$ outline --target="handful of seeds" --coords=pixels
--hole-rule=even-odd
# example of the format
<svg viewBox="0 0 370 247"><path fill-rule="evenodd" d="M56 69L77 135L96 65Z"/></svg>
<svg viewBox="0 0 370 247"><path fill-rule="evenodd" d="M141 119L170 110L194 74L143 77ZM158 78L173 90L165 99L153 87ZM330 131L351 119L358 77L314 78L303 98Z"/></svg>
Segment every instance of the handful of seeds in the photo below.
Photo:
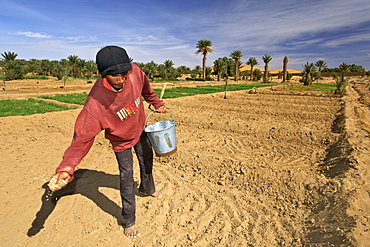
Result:
<svg viewBox="0 0 370 247"><path fill-rule="evenodd" d="M58 177L57 176L53 176L50 180L48 184L49 189L53 192L62 188L68 184L68 180L66 179L58 179Z"/></svg>

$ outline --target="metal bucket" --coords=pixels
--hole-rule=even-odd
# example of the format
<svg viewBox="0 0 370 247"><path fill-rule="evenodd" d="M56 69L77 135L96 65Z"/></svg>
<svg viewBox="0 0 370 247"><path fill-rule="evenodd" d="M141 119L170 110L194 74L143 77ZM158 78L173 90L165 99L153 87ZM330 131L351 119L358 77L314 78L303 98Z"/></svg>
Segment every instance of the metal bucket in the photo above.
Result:
<svg viewBox="0 0 370 247"><path fill-rule="evenodd" d="M175 125L176 125L171 113L167 111L171 116L172 120L165 120L153 123L145 127L144 130L146 132L149 139L157 156L161 157L171 155L177 151L176 140L176 130ZM147 117L146 122L151 114L155 112L153 110Z"/></svg>

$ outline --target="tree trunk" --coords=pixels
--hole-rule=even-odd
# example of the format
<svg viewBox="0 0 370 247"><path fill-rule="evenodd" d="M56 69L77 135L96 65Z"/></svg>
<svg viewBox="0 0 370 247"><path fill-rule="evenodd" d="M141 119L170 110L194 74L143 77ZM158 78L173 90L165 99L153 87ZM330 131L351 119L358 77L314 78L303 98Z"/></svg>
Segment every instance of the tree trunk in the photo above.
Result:
<svg viewBox="0 0 370 247"><path fill-rule="evenodd" d="M289 57L285 56L283 62L283 81L281 82L285 83L287 79L287 72L288 62L288 58Z"/></svg>
<svg viewBox="0 0 370 247"><path fill-rule="evenodd" d="M235 81L238 81L239 79L239 63L237 60L235 63Z"/></svg>
<svg viewBox="0 0 370 247"><path fill-rule="evenodd" d="M265 64L264 79L264 83L267 83L268 81L268 63Z"/></svg>
<svg viewBox="0 0 370 247"><path fill-rule="evenodd" d="M204 55L203 58L203 80L207 79L206 78L206 55Z"/></svg>

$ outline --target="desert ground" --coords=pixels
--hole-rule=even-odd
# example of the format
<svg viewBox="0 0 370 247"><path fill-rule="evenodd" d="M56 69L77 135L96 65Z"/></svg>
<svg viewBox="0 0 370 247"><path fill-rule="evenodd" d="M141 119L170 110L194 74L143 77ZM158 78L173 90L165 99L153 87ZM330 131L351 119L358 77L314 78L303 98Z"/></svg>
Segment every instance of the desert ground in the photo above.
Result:
<svg viewBox="0 0 370 247"><path fill-rule="evenodd" d="M155 157L154 174L157 188L162 194L163 198L137 197L137 226L141 233L141 238L131 239L124 236L122 227L118 223L121 210L119 191L118 167L109 143L102 133L97 136L91 150L78 167L75 180L61 191L49 195L45 184L53 174L72 138L74 122L81 108L61 112L0 118L1 207L0 246L256 246L370 246L370 100L369 79L354 80L346 89L346 95L339 97L312 92L288 93L282 88L258 89L255 94L248 91L228 92L226 100L223 93L201 95L165 100L176 122L177 152L169 157ZM7 90L1 92L0 98L22 99L43 94L78 92L88 91L91 85L69 82L66 88L60 88L62 82L31 81L8 83ZM156 114L150 121L155 121L168 118L170 114ZM138 167L135 162L135 182L140 183Z"/></svg>

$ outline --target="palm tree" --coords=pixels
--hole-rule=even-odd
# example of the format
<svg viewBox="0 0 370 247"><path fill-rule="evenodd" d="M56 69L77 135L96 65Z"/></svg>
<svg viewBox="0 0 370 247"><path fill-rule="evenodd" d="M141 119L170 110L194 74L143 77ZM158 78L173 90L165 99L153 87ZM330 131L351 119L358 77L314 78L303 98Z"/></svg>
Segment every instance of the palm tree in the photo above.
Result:
<svg viewBox="0 0 370 247"><path fill-rule="evenodd" d="M163 64L164 64L164 66L167 71L167 72L171 72L170 71L174 65L175 65L173 61L169 59L168 59L166 60L165 60Z"/></svg>
<svg viewBox="0 0 370 247"><path fill-rule="evenodd" d="M322 69L327 68L327 63L326 65L325 61L322 60L318 60L315 64L315 65L320 73L322 70Z"/></svg>
<svg viewBox="0 0 370 247"><path fill-rule="evenodd" d="M223 59L225 63L226 64L224 73L222 77L224 77L222 78L228 77L234 74L234 71L235 63L233 59L228 57L223 57Z"/></svg>
<svg viewBox="0 0 370 247"><path fill-rule="evenodd" d="M182 65L180 66L176 69L180 76L187 74L190 74L191 69L188 67L184 65Z"/></svg>
<svg viewBox="0 0 370 247"><path fill-rule="evenodd" d="M345 79L342 71L341 74L342 75L336 75L338 74L334 73L333 78L335 81L336 89L334 90L334 94L341 94L343 95L345 91L345 87L348 82L350 78L349 77Z"/></svg>
<svg viewBox="0 0 370 247"><path fill-rule="evenodd" d="M208 40L199 40L196 45L196 47L198 50L194 53L197 54L201 53L203 56L203 80L207 79L206 78L206 64L207 54L209 53L213 53L214 50L211 48L212 44L212 42Z"/></svg>
<svg viewBox="0 0 370 247"><path fill-rule="evenodd" d="M34 59L31 59L26 62L27 72L32 74L36 74L39 70L39 60L32 58Z"/></svg>
<svg viewBox="0 0 370 247"><path fill-rule="evenodd" d="M334 72L333 78L335 81L336 86L336 90L333 92L336 94L344 94L344 90L346 85L349 80L349 78L344 79L344 73L346 72L350 72L351 67L352 66L348 64L343 62L343 63L339 65L340 75L338 75L335 73Z"/></svg>
<svg viewBox="0 0 370 247"><path fill-rule="evenodd" d="M261 70L257 69L253 71L253 80L258 81L260 81L262 77L262 73Z"/></svg>
<svg viewBox="0 0 370 247"><path fill-rule="evenodd" d="M173 69L174 64L172 60L168 59L164 61L163 66L160 66L163 68L161 72L160 72L162 79L167 79L171 76L169 75L174 73L172 73L174 69L174 67ZM173 75L172 76L173 78Z"/></svg>
<svg viewBox="0 0 370 247"><path fill-rule="evenodd" d="M341 73L340 79L344 84L345 79L344 78L344 73L346 72L350 72L351 70L351 68L352 66L348 64L343 62L343 63L339 65L340 75Z"/></svg>
<svg viewBox="0 0 370 247"><path fill-rule="evenodd" d="M236 82L239 78L239 63L241 58L243 57L242 52L243 51L238 50L234 50L230 55L230 57L234 60L235 64L235 80Z"/></svg>
<svg viewBox="0 0 370 247"><path fill-rule="evenodd" d="M57 77L58 80L62 80L63 78L63 74L64 68L66 68L60 61L58 64L54 66L53 70L51 75L54 77Z"/></svg>
<svg viewBox="0 0 370 247"><path fill-rule="evenodd" d="M217 74L217 80L220 81L222 74L222 73L227 65L227 64L223 58L218 58L218 59L214 61L214 69Z"/></svg>
<svg viewBox="0 0 370 247"><path fill-rule="evenodd" d="M302 76L302 79L304 83L304 85L308 86L312 84L314 74L316 70L316 68L314 64L312 63L309 64L308 62L304 65L301 66L304 68Z"/></svg>
<svg viewBox="0 0 370 247"><path fill-rule="evenodd" d="M3 59L1 59L2 61L6 62L10 61L14 61L18 55L17 53L13 52L9 52L11 51L7 52L1 53L1 57L2 55Z"/></svg>
<svg viewBox="0 0 370 247"><path fill-rule="evenodd" d="M8 60L5 64L3 68L4 72L3 70L4 75L3 76L3 80L12 80L21 79L24 73L24 72L19 62L15 60ZM5 86L4 87L5 89Z"/></svg>
<svg viewBox="0 0 370 247"><path fill-rule="evenodd" d="M352 66L348 64L343 62L343 63L339 65L339 68L341 72L349 72L351 67Z"/></svg>
<svg viewBox="0 0 370 247"><path fill-rule="evenodd" d="M64 58L59 61L59 62L62 66L66 67L69 66L69 61L66 59Z"/></svg>
<svg viewBox="0 0 370 247"><path fill-rule="evenodd" d="M86 66L86 60L82 59L78 59L76 65L76 76L79 77L83 77L83 72Z"/></svg>
<svg viewBox="0 0 370 247"><path fill-rule="evenodd" d="M54 69L55 64L53 64L50 60L46 59L42 59L41 61L40 59L40 63L41 73L46 76L51 76L52 73Z"/></svg>
<svg viewBox="0 0 370 247"><path fill-rule="evenodd" d="M196 67L190 72L196 77L193 78L199 77L197 78L201 78L202 73L201 70L202 70L200 66L198 65L194 66Z"/></svg>
<svg viewBox="0 0 370 247"><path fill-rule="evenodd" d="M151 80L154 80L154 77L158 71L158 64L157 64L153 61L152 61L148 63L143 66L143 70Z"/></svg>
<svg viewBox="0 0 370 247"><path fill-rule="evenodd" d="M70 55L67 57L70 67L72 76L75 77L76 77L78 72L77 71L78 63L80 59L79 58L77 55Z"/></svg>
<svg viewBox="0 0 370 247"><path fill-rule="evenodd" d="M85 61L83 70L82 71L83 75L87 80L89 83L89 80L93 75L96 71L97 69L97 65L94 61L90 60L89 61Z"/></svg>
<svg viewBox="0 0 370 247"><path fill-rule="evenodd" d="M268 63L272 60L272 56L270 54L266 54L262 56L262 60L264 61L265 65L264 77L263 82L267 83L268 81L268 73L269 75L268 67Z"/></svg>
<svg viewBox="0 0 370 247"><path fill-rule="evenodd" d="M253 78L253 69L255 65L259 65L259 64L256 58L254 57L250 57L246 64L250 66L251 66L251 72L250 79L252 82Z"/></svg>

